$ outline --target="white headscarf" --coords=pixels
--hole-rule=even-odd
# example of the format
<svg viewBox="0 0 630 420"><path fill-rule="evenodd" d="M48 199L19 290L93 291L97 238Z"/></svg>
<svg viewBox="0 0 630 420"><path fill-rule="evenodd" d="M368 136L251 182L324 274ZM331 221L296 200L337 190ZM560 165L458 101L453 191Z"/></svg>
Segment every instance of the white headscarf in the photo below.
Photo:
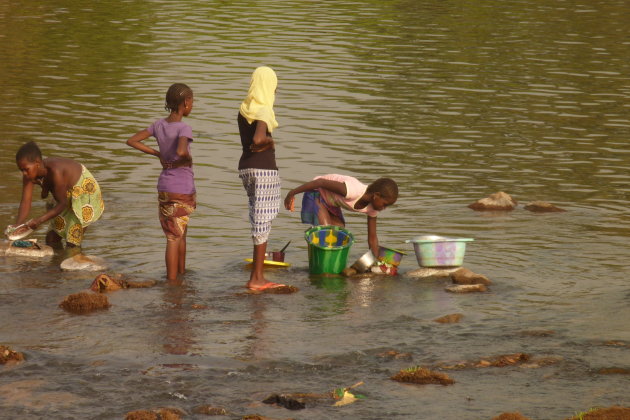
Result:
<svg viewBox="0 0 630 420"><path fill-rule="evenodd" d="M247 95L240 107L240 112L247 120L250 124L255 120L263 121L267 124L267 128L270 133L278 126L273 109L275 98L275 93L277 86L277 77L274 71L270 67L262 66L255 69L251 77L249 90Z"/></svg>

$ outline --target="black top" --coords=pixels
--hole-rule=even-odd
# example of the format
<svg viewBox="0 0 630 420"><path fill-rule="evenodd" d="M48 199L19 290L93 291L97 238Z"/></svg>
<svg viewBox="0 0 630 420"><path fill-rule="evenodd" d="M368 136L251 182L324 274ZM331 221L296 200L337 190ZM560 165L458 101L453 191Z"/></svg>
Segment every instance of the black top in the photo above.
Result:
<svg viewBox="0 0 630 420"><path fill-rule="evenodd" d="M239 111L238 116L238 123L242 147L242 154L239 163L238 170L251 168L258 169L265 169L278 170L275 159L275 149L270 149L260 152L253 152L249 149L253 143L253 139L256 129L258 121L254 120L251 125L248 123L246 118L242 116ZM268 131L266 135L271 135Z"/></svg>

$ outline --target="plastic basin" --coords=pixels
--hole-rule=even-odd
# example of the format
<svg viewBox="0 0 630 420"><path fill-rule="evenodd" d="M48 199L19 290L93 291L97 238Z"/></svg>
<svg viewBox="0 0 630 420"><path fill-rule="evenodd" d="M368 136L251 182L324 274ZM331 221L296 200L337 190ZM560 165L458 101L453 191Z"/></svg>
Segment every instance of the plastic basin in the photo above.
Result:
<svg viewBox="0 0 630 420"><path fill-rule="evenodd" d="M403 256L407 254L402 251L382 246L379 246L378 260L397 267L400 263Z"/></svg>
<svg viewBox="0 0 630 420"><path fill-rule="evenodd" d="M413 243L414 249L419 266L424 267L455 267L462 266L466 248L466 243L475 240L471 238L450 238L435 236L423 236L411 240L407 240L408 243Z"/></svg>
<svg viewBox="0 0 630 420"><path fill-rule="evenodd" d="M305 231L305 239L308 245L309 272L312 274L338 274L346 267L349 250L354 240L353 236L347 229L337 226L316 226Z"/></svg>

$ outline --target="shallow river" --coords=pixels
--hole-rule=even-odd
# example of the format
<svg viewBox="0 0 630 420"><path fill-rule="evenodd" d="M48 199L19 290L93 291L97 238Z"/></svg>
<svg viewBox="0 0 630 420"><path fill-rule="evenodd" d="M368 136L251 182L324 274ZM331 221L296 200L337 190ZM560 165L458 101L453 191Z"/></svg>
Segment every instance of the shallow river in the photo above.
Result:
<svg viewBox="0 0 630 420"><path fill-rule="evenodd" d="M562 419L595 406L630 405L627 374L600 374L603 368L630 368L630 246L630 174L630 39L628 35L629 3L623 0L393 1L125 1L0 1L0 132L1 138L0 227L15 221L22 181L13 154L24 141L36 140L46 156L66 156L84 163L100 182L106 201L106 213L87 233L83 252L107 258L113 272L159 280L157 287L110 293L111 309L78 317L57 308L64 296L85 289L96 274L60 271L61 252L46 261L0 257L0 343L25 353L27 362L16 367L0 367L0 418L117 419L130 410L175 406L190 412L201 403L225 407L234 419L253 412L276 418L319 419L489 419L502 412L517 411L533 419ZM265 64L275 68L279 79L275 110L280 126L274 134L284 191L325 172L350 174L367 183L381 176L392 176L400 185L400 200L378 218L380 243L407 251L398 278L359 281L309 275L306 245L298 213L281 212L274 224L269 245L276 250L291 240L286 259L292 267L268 270L268 278L300 287L296 295L247 295L243 288L249 274L243 260L251 255L246 197L235 170L240 153L236 116L253 68ZM174 81L191 85L196 105L187 121L194 129L193 153L199 205L189 228L188 271L181 286L164 282L164 238L157 219L155 186L159 170L157 161L124 145L125 139L163 115L163 94ZM423 233L475 238L466 251L465 266L494 281L486 294L453 295L444 291L445 279L419 280L403 275L418 267L412 248L403 241ZM555 361L551 365L448 371L456 382L453 386L403 385L388 378L402 368L485 358L518 351ZM325 392L361 381L365 399L344 407L318 405L296 412L260 403L269 394L276 392ZM514 212L489 214L471 211L467 205L498 190L507 192L520 202ZM348 228L357 237L349 258L352 262L367 249L365 218L348 214ZM542 199L568 210L564 213L536 214L523 209L524 203ZM390 350L412 353L413 360L383 360L378 354ZM433 319L453 312L465 315L458 324L438 324ZM33 216L44 211L44 200L34 200ZM43 227L34 236L44 240Z"/></svg>

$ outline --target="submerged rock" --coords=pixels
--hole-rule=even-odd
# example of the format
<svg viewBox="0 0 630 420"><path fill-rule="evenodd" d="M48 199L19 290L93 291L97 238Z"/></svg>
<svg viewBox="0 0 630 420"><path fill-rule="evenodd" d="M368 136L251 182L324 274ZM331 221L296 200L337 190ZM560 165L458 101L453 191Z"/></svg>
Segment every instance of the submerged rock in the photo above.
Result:
<svg viewBox="0 0 630 420"><path fill-rule="evenodd" d="M447 323L457 323L463 318L463 314L457 313L453 313L455 314L450 314L434 319L435 322L446 324Z"/></svg>
<svg viewBox="0 0 630 420"><path fill-rule="evenodd" d="M294 420L296 419L292 418L281 419L269 417L256 414L247 414L249 415L245 415L240 419L243 420Z"/></svg>
<svg viewBox="0 0 630 420"><path fill-rule="evenodd" d="M377 357L384 361L399 360L411 361L413 358L412 354L407 352L399 352L395 350L391 350L383 352L382 352L377 355Z"/></svg>
<svg viewBox="0 0 630 420"><path fill-rule="evenodd" d="M453 293L464 293L483 292L487 291L487 287L482 284L466 284L462 285L454 285L445 287L445 291Z"/></svg>
<svg viewBox="0 0 630 420"><path fill-rule="evenodd" d="M124 420L180 420L186 413L180 409L174 408L161 408L154 410L137 410L127 413Z"/></svg>
<svg viewBox="0 0 630 420"><path fill-rule="evenodd" d="M517 201L513 199L510 195L504 192L499 191L485 198L483 198L467 206L470 208L477 211L510 211L514 209L517 205Z"/></svg>
<svg viewBox="0 0 630 420"><path fill-rule="evenodd" d="M306 408L306 404L302 401L290 395L286 394L272 394L262 401L263 403L268 404L278 405L291 410L297 410Z"/></svg>
<svg viewBox="0 0 630 420"><path fill-rule="evenodd" d="M136 411L128 412L125 417L125 420L158 420L158 415L155 413L151 411L147 410L134 410Z"/></svg>
<svg viewBox="0 0 630 420"><path fill-rule="evenodd" d="M431 371L428 369L417 366L410 368L401 370L396 374L389 378L399 382L421 384L433 384L450 385L456 382L446 374Z"/></svg>
<svg viewBox="0 0 630 420"><path fill-rule="evenodd" d="M630 419L630 407L613 406L606 408L600 408L592 409L588 411L569 418L566 420L626 420Z"/></svg>
<svg viewBox="0 0 630 420"><path fill-rule="evenodd" d="M262 403L280 406L292 410L298 410L306 408L307 405L312 405L323 402L329 403L335 400L332 393L321 394L315 393L287 393L279 394L275 393L270 395L262 401Z"/></svg>
<svg viewBox="0 0 630 420"><path fill-rule="evenodd" d="M597 371L597 373L601 374L610 375L617 374L626 375L630 375L630 369L626 368L615 367L612 367L608 368L602 368Z"/></svg>
<svg viewBox="0 0 630 420"><path fill-rule="evenodd" d="M157 282L155 280L133 281L124 279L121 275L110 276L106 274L99 274L91 284L90 289L96 292L102 293L112 291L129 288L145 288L154 286Z"/></svg>
<svg viewBox="0 0 630 420"><path fill-rule="evenodd" d="M462 267L457 270L451 273L450 276L454 284L477 284L490 285L491 281L485 276L480 274L475 273L467 268Z"/></svg>
<svg viewBox="0 0 630 420"><path fill-rule="evenodd" d="M227 410L223 408L210 405L200 405L202 406L198 406L193 409L193 413L197 414L201 414L211 416L220 416L227 415L229 414Z"/></svg>
<svg viewBox="0 0 630 420"><path fill-rule="evenodd" d="M346 268L342 270L341 274L346 277L350 277L355 275L359 273L358 272L355 268L351 267L346 267Z"/></svg>
<svg viewBox="0 0 630 420"><path fill-rule="evenodd" d="M530 419L517 412L506 412L492 418L491 420L530 420Z"/></svg>
<svg viewBox="0 0 630 420"><path fill-rule="evenodd" d="M523 336L536 337L547 337L551 336L555 334L555 331L551 330L524 330L519 332L519 335Z"/></svg>
<svg viewBox="0 0 630 420"><path fill-rule="evenodd" d="M108 309L110 306L107 296L89 291L84 291L66 296L64 300L58 305L63 309L69 312L79 314L83 314L102 309Z"/></svg>
<svg viewBox="0 0 630 420"><path fill-rule="evenodd" d="M66 259L60 265L61 269L66 270L101 271L107 270L107 265L106 261L102 258L95 256L91 256L80 254L71 257Z"/></svg>
<svg viewBox="0 0 630 420"><path fill-rule="evenodd" d="M42 258L54 255L54 251L52 247L44 244L39 244L36 239L31 239L27 240L5 241L0 242L0 255L37 258Z"/></svg>
<svg viewBox="0 0 630 420"><path fill-rule="evenodd" d="M558 207L550 203L542 201L533 201L524 206L525 209L534 212L565 212L566 210Z"/></svg>
<svg viewBox="0 0 630 420"><path fill-rule="evenodd" d="M421 278L444 277L449 277L453 273L461 268L461 267L440 268L422 267L421 268L407 272L405 275L410 277Z"/></svg>
<svg viewBox="0 0 630 420"><path fill-rule="evenodd" d="M23 354L19 352L13 350L7 346L0 345L0 364L13 364L21 362L25 360L25 358Z"/></svg>
<svg viewBox="0 0 630 420"><path fill-rule="evenodd" d="M441 369L454 370L475 368L498 367L512 366L515 365L522 364L529 361L531 357L529 354L523 353L513 353L515 354L510 354L495 356L474 361L463 361L452 364L441 364L437 366Z"/></svg>

